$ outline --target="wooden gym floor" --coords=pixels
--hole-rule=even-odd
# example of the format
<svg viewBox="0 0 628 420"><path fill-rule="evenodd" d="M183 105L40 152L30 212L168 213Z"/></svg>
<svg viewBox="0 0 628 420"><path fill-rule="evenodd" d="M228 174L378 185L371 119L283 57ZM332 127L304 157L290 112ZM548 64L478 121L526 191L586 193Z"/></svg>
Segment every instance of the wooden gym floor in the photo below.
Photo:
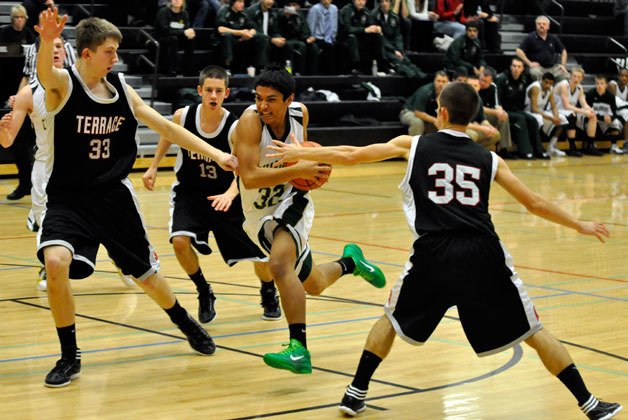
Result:
<svg viewBox="0 0 628 420"><path fill-rule="evenodd" d="M164 313L138 289L127 289L119 280L102 248L96 273L88 279L72 282L76 298L78 343L83 352L83 376L62 390L44 388L43 378L57 360L59 349L46 295L35 288L39 264L35 257L35 236L24 227L30 201L0 202L0 396L1 418L88 419L92 418L219 419L267 417L306 419L340 417L336 407L353 374L371 325L382 313L381 306L407 258L410 240L397 187L405 168L405 162L397 161L347 168L335 167L329 184L313 193L317 212L311 238L315 261L324 262L339 258L345 243L356 242L385 272L389 285L379 290L350 275L342 278L319 297L308 297L308 340L315 372L300 376L266 367L260 358L264 353L279 350L288 337L285 319L273 323L260 319L258 284L250 264L242 263L229 270L217 254L201 258L202 267L217 296L217 319L206 327L219 347L211 358L194 354ZM582 219L604 220L613 236L605 245L529 214L499 187L493 188L491 209L496 228L510 252L546 327L562 340L576 362L590 390L603 399L628 403L628 157L607 155L601 158L555 159L549 162L509 162L526 184ZM536 354L524 344L489 358L477 358L467 344L453 307L426 345L417 349L397 339L390 356L382 363L369 390L369 408L360 417L383 419L584 419L568 391L544 369ZM169 186L173 179L171 172L160 172L156 191L143 190L139 173L132 174L151 239L158 250L163 271L185 307L196 315L196 291L179 266L167 239ZM14 190L15 180L0 179L1 197ZM616 418L628 418L628 408Z"/></svg>

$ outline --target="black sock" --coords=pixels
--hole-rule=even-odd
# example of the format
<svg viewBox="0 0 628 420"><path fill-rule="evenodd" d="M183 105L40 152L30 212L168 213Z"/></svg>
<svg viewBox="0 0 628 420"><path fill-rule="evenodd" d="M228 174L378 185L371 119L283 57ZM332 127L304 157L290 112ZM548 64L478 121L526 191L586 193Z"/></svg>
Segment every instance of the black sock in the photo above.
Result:
<svg viewBox="0 0 628 420"><path fill-rule="evenodd" d="M57 328L57 333L60 341L62 356L62 358L66 358L73 359L76 357L78 348L77 349L76 335L75 324L65 327Z"/></svg>
<svg viewBox="0 0 628 420"><path fill-rule="evenodd" d="M306 335L306 323L296 323L294 324L289 324L290 339L295 339L299 341L303 346L307 348Z"/></svg>
<svg viewBox="0 0 628 420"><path fill-rule="evenodd" d="M382 360L381 358L368 350L364 350L361 357L357 370L351 385L359 390L364 391L368 390L368 386L372 376Z"/></svg>
<svg viewBox="0 0 628 420"><path fill-rule="evenodd" d="M335 261L341 266L342 274L340 275L345 275L351 273L353 273L356 267L355 263L353 259L349 257L345 257Z"/></svg>
<svg viewBox="0 0 628 420"><path fill-rule="evenodd" d="M199 295L204 294L208 294L212 291L203 274L200 267L197 272L188 276L194 283L199 294Z"/></svg>
<svg viewBox="0 0 628 420"><path fill-rule="evenodd" d="M188 315L186 310L179 304L178 300L175 300L175 304L169 309L164 309L170 318L172 322L179 326L185 321L188 320Z"/></svg>
<svg viewBox="0 0 628 420"><path fill-rule="evenodd" d="M261 283L261 290L262 292L266 292L270 290L275 290L275 285L273 280L267 282L265 281L260 281Z"/></svg>
<svg viewBox="0 0 628 420"><path fill-rule="evenodd" d="M575 138L573 139L568 139L568 141L570 149L574 150L578 150L577 149L575 142Z"/></svg>
<svg viewBox="0 0 628 420"><path fill-rule="evenodd" d="M559 373L557 377L569 390L577 400L579 405L583 405L591 397L591 393L587 389L581 376L578 370L573 363L572 363Z"/></svg>

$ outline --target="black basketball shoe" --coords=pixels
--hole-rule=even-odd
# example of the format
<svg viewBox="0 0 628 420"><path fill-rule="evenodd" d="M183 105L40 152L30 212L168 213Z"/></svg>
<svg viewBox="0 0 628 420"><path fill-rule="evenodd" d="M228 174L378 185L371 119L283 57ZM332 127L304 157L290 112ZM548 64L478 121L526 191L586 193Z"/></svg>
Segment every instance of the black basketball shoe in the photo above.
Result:
<svg viewBox="0 0 628 420"><path fill-rule="evenodd" d="M339 406L339 411L347 415L352 417L366 410L366 406L364 400L365 395L366 397L366 391L361 391L354 388L350 385L347 389L345 393ZM360 397L358 398L358 394Z"/></svg>
<svg viewBox="0 0 628 420"><path fill-rule="evenodd" d="M216 317L215 304L216 298L211 289L210 289L209 293L205 293L199 294L198 299L199 301L198 316L200 323L205 324L211 322Z"/></svg>
<svg viewBox="0 0 628 420"><path fill-rule="evenodd" d="M198 353L202 355L210 355L214 353L216 349L216 347L213 340L203 327L199 324L188 314L187 315L188 319L178 326L181 331L185 334L191 347Z"/></svg>
<svg viewBox="0 0 628 420"><path fill-rule="evenodd" d="M261 304L263 311L262 319L272 321L280 320L282 316L279 300L277 293L275 288L264 290L260 289L261 300Z"/></svg>
<svg viewBox="0 0 628 420"><path fill-rule="evenodd" d="M592 396L587 403L581 406L582 411L586 414L589 419L594 420L605 420L613 418L623 408L620 404L616 403L609 403L599 400Z"/></svg>
<svg viewBox="0 0 628 420"><path fill-rule="evenodd" d="M65 358L63 357L57 361L55 366L46 376L44 384L47 387L55 388L68 386L72 380L78 378L81 372L81 361L80 350L77 350L77 354L75 358Z"/></svg>

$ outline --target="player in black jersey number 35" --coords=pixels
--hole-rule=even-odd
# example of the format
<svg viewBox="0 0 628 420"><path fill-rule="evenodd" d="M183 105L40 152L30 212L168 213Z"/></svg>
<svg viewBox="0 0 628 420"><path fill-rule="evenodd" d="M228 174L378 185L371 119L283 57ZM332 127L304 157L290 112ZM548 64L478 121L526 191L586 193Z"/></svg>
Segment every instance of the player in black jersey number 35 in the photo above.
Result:
<svg viewBox="0 0 628 420"><path fill-rule="evenodd" d="M514 267L512 258L495 231L488 211L490 186L493 179L531 212L548 220L596 237L602 242L610 234L602 223L579 221L529 189L513 173L501 158L475 143L465 134L467 125L476 112L479 102L476 92L466 83L452 83L445 87L440 95L437 118L438 132L422 136L400 136L386 143L361 147L347 146L304 148L275 141L268 156L289 162L303 159L332 164L353 164L402 157L408 159L408 168L400 187L404 196L404 209L415 238L410 258L385 305L385 313L371 329L353 381L347 388L339 408L341 412L353 416L366 409L365 400L370 380L382 360L388 355L396 334L411 344L420 345L427 341L449 307L456 305L467 338L478 356L486 356L508 349L524 340L536 351L546 368L562 382L576 398L582 411L591 419L609 419L622 409L620 404L600 401L588 391L568 352L558 340L543 327L523 284Z"/></svg>
<svg viewBox="0 0 628 420"><path fill-rule="evenodd" d="M51 151L48 163L52 169L47 187L48 201L38 238L38 257L45 265L48 276L48 299L61 345L62 357L44 380L47 387L63 387L80 375L81 363L75 332L75 307L69 278L84 278L93 273L98 246L102 243L116 264L125 274L131 275L152 299L163 309L186 336L192 348L202 354L213 354L215 346L210 336L179 304L165 279L158 273L159 263L147 236L128 175L137 155L136 132L138 120L182 147L207 156L219 163L224 169L237 170L237 161L234 156L212 147L180 126L167 120L143 102L137 93L126 84L122 75L109 73L118 59L117 50L122 38L120 31L108 21L97 18L84 19L77 26L76 42L79 59L68 71L53 67L53 39L60 37L68 16L59 18L57 8L42 13L37 30L42 38L37 61L38 78L46 91L46 111L53 116L51 123Z"/></svg>

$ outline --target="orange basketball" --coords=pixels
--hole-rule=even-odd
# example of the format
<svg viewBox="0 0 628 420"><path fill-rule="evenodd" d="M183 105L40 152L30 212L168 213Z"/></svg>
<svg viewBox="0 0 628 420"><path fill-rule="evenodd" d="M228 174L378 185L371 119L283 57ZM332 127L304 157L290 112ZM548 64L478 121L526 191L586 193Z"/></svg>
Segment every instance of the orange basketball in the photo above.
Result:
<svg viewBox="0 0 628 420"><path fill-rule="evenodd" d="M325 179L323 183L321 184L316 183L310 180L305 179L301 178L297 178L290 181L291 184L296 188L302 190L307 191L318 188L326 183L328 179ZM305 141L301 143L302 147L321 147L321 145L313 141ZM331 172L331 164L330 167L330 174Z"/></svg>

